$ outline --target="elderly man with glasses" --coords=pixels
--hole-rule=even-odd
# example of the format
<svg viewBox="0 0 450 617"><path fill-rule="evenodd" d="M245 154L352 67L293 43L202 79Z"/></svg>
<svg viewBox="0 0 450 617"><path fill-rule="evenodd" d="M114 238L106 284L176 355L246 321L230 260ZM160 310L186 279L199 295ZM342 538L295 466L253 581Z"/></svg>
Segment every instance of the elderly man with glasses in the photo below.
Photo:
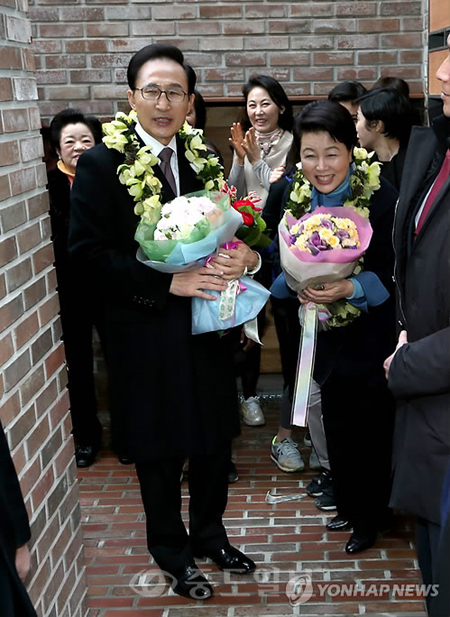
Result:
<svg viewBox="0 0 450 617"><path fill-rule="evenodd" d="M230 545L222 520L227 501L227 480L232 438L239 433L238 401L232 361L217 333L191 336L191 297L214 299L208 291L224 291L227 279L241 276L245 268L254 269L259 258L244 245L237 250L228 267L200 268L172 275L158 272L137 261L134 235L139 219L134 212L133 198L119 180L116 169L124 162L124 154L103 144L90 150L80 158L72 191L72 212L70 242L72 255L98 283L103 297L104 342L109 381L113 439L116 451L134 458L147 520L147 543L154 560L171 580L175 593L194 599L208 599L213 593L212 587L195 564L194 557L209 557L219 568L243 574L255 570L253 561ZM160 197L163 203L182 195L203 189L204 182L191 167L179 132L194 98L195 73L186 69L180 49L169 45L149 45L135 54L128 65L128 102L139 118L132 129L141 144L149 146L160 162L152 169L162 185ZM182 520L180 479L183 463L189 457L189 536Z"/></svg>

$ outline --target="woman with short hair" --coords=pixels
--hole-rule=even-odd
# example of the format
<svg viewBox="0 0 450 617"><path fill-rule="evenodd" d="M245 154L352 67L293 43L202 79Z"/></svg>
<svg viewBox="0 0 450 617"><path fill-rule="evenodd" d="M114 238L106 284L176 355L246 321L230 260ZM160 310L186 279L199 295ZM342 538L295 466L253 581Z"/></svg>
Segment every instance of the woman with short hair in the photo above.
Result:
<svg viewBox="0 0 450 617"><path fill-rule="evenodd" d="M381 170L382 176L391 182L395 188L399 190L402 176L405 157L413 122L413 113L409 100L395 88L382 88L369 91L359 99L359 107L356 127L360 145L370 151L375 151L377 159L383 164Z"/></svg>

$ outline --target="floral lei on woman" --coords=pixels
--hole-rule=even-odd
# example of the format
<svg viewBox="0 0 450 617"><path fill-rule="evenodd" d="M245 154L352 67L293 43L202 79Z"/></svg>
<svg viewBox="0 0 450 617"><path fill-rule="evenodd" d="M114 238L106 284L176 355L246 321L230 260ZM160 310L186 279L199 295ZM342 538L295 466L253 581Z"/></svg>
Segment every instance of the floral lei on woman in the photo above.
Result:
<svg viewBox="0 0 450 617"><path fill-rule="evenodd" d="M363 148L355 147L353 151L354 169L350 177L351 196L344 202L343 206L352 206L362 217L369 218L369 210L373 193L380 188L380 162L369 163L373 153L369 153ZM311 210L312 184L306 179L299 163L298 170L293 177L291 190L286 208L297 220ZM319 306L332 314L326 322L327 327L333 327L346 326L362 313L362 312L344 298L333 303ZM353 271L354 276L363 270L363 256Z"/></svg>
<svg viewBox="0 0 450 617"><path fill-rule="evenodd" d="M127 186L128 191L136 203L134 210L136 215L151 219L152 212L162 206L161 199L162 184L155 174L153 168L160 161L151 151L153 146L146 146L142 147L134 131L134 124L137 120L137 114L133 109L129 115L119 111L112 122L103 124L103 141L108 148L117 150L125 155L125 162L118 167L117 172L121 183ZM196 172L198 180L202 181L206 190L220 191L224 183L223 169L218 157L211 154L205 155L207 148L204 142L203 131L199 129L194 129L186 121L178 133L184 143L186 151L185 155L191 167Z"/></svg>

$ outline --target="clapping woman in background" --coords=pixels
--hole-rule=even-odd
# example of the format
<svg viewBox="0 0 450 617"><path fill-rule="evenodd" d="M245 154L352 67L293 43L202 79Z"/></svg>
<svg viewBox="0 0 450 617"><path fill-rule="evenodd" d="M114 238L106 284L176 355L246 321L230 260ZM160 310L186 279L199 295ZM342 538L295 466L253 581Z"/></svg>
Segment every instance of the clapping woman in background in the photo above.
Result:
<svg viewBox="0 0 450 617"><path fill-rule="evenodd" d="M284 164L292 142L292 130L293 122L292 107L284 90L278 81L267 75L252 76L243 89L243 93L245 100L245 119L242 125L235 122L231 128L231 135L230 142L234 151L233 162L228 181L230 185L234 185L238 192L238 197L242 197L251 191L255 191L262 201L257 205L263 209L270 186L270 175L272 170Z"/></svg>
<svg viewBox="0 0 450 617"><path fill-rule="evenodd" d="M228 181L229 185L236 186L238 198L244 197L251 191L255 192L261 200L256 206L264 208L270 186L270 177L272 170L285 164L293 139L292 132L293 120L292 107L284 90L277 80L267 75L252 76L242 90L245 100L245 119L242 126L239 122L232 125L230 142L234 151L233 162ZM257 384L260 372L261 347L244 342L236 356L238 367L242 382L243 398L241 413L244 423L250 426L262 426L265 420L257 394ZM263 267L256 279L263 284L270 285L270 281L264 280L271 275L263 255ZM259 315L258 324L261 332L264 326L264 309Z"/></svg>

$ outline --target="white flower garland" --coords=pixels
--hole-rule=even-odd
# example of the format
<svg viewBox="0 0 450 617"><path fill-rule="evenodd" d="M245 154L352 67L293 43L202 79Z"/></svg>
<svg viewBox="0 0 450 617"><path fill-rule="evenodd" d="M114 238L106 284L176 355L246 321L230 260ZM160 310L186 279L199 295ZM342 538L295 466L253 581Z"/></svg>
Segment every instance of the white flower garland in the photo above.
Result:
<svg viewBox="0 0 450 617"><path fill-rule="evenodd" d="M369 218L370 201L374 192L380 188L380 163L376 161L370 164L370 160L373 155L363 148L359 148L355 147L353 151L355 169L350 176L350 187L352 191L352 195L344 202L343 206L351 206L362 216ZM292 188L286 208L294 217L298 219L311 210L311 205L312 185L306 178L301 167L301 163L297 164L298 170L293 177Z"/></svg>
<svg viewBox="0 0 450 617"><path fill-rule="evenodd" d="M108 148L117 150L125 155L125 162L118 167L117 172L121 183L127 186L128 191L136 203L134 210L137 215L146 218L151 218L152 212L162 206L161 198L162 184L155 174L153 167L159 163L158 158L151 152L152 146L141 146L133 127L138 118L136 113L133 109L129 115L119 111L112 122L103 124L103 141ZM186 151L185 155L191 167L196 173L198 179L202 181L205 190L220 191L225 183L223 169L218 157L212 154L205 155L207 148L204 142L203 131L199 129L194 129L186 121L178 134L184 143Z"/></svg>

